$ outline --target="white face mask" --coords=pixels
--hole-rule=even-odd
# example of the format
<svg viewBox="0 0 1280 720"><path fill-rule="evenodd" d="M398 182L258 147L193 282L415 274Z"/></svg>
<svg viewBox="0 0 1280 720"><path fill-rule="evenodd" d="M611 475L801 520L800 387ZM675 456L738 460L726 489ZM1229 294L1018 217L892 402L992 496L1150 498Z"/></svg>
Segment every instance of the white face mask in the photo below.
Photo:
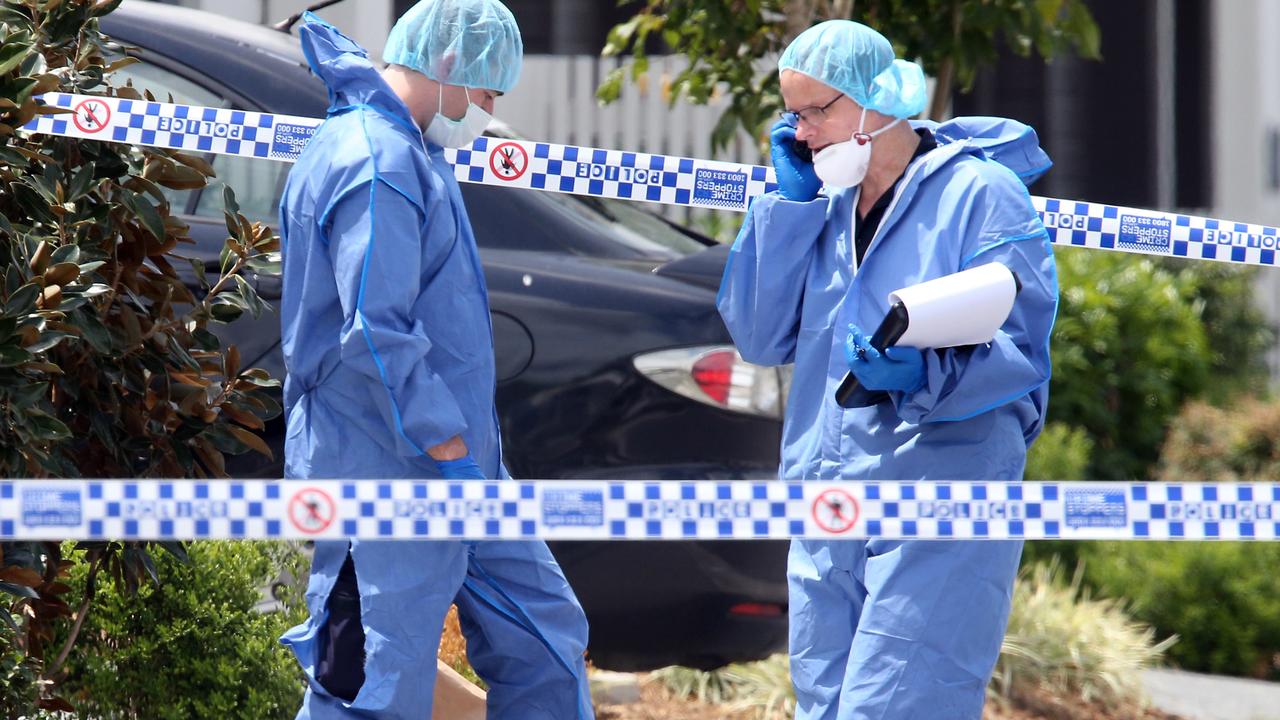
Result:
<svg viewBox="0 0 1280 720"><path fill-rule="evenodd" d="M813 159L816 173L826 186L840 188L855 187L862 182L869 168L871 156L871 145L872 139L900 122L901 118L872 133L862 132L866 111L864 107L858 128L849 141L832 144L816 153Z"/></svg>
<svg viewBox="0 0 1280 720"><path fill-rule="evenodd" d="M425 133L425 137L429 142L448 148L459 148L468 146L486 130L492 118L490 114L470 101L464 117L460 120L451 119L442 114L442 104L443 84L439 84L440 92L438 103L438 111L434 116Z"/></svg>

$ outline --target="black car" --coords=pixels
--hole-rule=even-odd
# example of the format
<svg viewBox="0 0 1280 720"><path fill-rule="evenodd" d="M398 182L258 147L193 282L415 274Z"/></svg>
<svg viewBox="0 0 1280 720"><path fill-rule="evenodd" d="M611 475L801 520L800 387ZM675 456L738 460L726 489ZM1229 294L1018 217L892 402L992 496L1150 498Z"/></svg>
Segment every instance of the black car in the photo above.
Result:
<svg viewBox="0 0 1280 720"><path fill-rule="evenodd" d="M714 304L727 249L635 203L466 184L463 192L479 245L490 294L498 375L497 400L506 464L514 476L526 478L739 479L775 477L786 377L781 371L747 365L735 352ZM562 542L551 545L591 620L591 658L600 667L634 670L676 663L701 667L760 658L784 647L786 619L785 552L783 541L718 541L710 542ZM120 72L138 85L179 103L322 117L328 104L326 89L309 71L294 35L174 6L130 0L102 20L102 28L144 61ZM234 188L246 215L275 225L287 163L210 155L220 179ZM225 236L220 189L216 183L203 191L172 192L171 202L190 224L196 255L215 267ZM245 361L284 376L278 314L228 325L223 338L238 345ZM244 455L228 467L239 476L281 477L284 429L278 421L266 431L277 460ZM278 309L279 279L261 276L254 280L264 298Z"/></svg>

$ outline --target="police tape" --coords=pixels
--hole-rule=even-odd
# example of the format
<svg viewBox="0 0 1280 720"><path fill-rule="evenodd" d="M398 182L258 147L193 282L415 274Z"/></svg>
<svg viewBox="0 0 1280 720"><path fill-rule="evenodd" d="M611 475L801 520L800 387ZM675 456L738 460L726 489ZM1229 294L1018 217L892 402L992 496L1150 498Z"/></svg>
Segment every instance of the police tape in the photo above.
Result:
<svg viewBox="0 0 1280 720"><path fill-rule="evenodd" d="M817 538L952 540L1280 540L1280 483L1170 483L923 481L888 482L674 481L214 480L0 480L0 539L148 540L322 538L406 539L681 540Z"/></svg>
<svg viewBox="0 0 1280 720"><path fill-rule="evenodd" d="M745 212L751 200L778 187L771 167L489 137L481 137L468 149L446 150L458 181L692 207ZM22 128L28 132L125 143L199 153L208 153L295 162L323 120L314 118L96 96L53 93L42 96L44 102L69 112L38 116ZM1187 215L1032 196L1053 244L1142 254L1276 267L1280 234L1278 228Z"/></svg>

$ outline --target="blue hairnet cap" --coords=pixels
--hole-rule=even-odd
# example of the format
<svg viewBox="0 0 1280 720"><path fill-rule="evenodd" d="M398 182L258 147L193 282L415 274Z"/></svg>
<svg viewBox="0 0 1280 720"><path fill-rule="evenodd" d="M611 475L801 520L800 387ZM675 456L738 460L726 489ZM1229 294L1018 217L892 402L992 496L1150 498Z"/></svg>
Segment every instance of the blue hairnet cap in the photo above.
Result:
<svg viewBox="0 0 1280 720"><path fill-rule="evenodd" d="M396 23L389 34L383 56L385 62L413 69L440 83L507 92L515 86L520 74L523 56L523 45L518 26L512 13L499 0L421 0L409 9ZM448 58L452 59L446 76L441 76L446 66L441 63Z"/></svg>
<svg viewBox="0 0 1280 720"><path fill-rule="evenodd" d="M927 89L923 70L915 63L895 59L893 48L886 38L870 27L848 20L832 20L810 27L789 44L779 62L779 71L792 70L811 77L847 95L864 108L898 118L912 117L923 111L927 102Z"/></svg>

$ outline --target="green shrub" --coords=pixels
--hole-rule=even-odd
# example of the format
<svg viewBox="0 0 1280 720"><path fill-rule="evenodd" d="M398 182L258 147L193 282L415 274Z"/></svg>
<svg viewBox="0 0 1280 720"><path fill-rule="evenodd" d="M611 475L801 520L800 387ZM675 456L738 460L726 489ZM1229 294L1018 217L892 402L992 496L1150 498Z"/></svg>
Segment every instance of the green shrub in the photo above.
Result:
<svg viewBox="0 0 1280 720"><path fill-rule="evenodd" d="M1093 450L1093 441L1083 429L1059 423L1049 422L1029 450L1024 478L1029 481L1076 481L1088 479L1088 470Z"/></svg>
<svg viewBox="0 0 1280 720"><path fill-rule="evenodd" d="M1159 479L1173 481L1195 480L1206 481L1273 481L1280 476L1280 402L1265 403L1245 398L1226 410L1202 403L1194 403L1187 406L1174 422L1160 460L1158 474Z"/></svg>
<svg viewBox="0 0 1280 720"><path fill-rule="evenodd" d="M1277 343L1276 331L1254 299L1256 273L1269 271L1215 262L1189 262L1181 259L1169 258L1159 260L1161 265L1177 275L1181 282L1192 288L1208 338L1212 359L1211 369L1215 381L1205 389L1202 396L1217 403L1241 394L1266 392L1271 380L1266 354Z"/></svg>
<svg viewBox="0 0 1280 720"><path fill-rule="evenodd" d="M1135 618L1151 624L1162 635L1177 634L1180 638L1168 657L1186 670L1280 679L1274 659L1280 650L1280 578L1274 570L1280 566L1280 546L1270 543L1150 543L1096 543L1088 553L1086 580L1106 596L1127 598Z"/></svg>
<svg viewBox="0 0 1280 720"><path fill-rule="evenodd" d="M6 624L0 623L0 720L17 720L29 708L35 707L40 694L38 684L42 664L35 658L19 650L13 628Z"/></svg>
<svg viewBox="0 0 1280 720"><path fill-rule="evenodd" d="M189 565L165 554L156 557L162 584L143 586L134 597L109 584L100 588L69 666L70 674L61 688L82 715L100 720L261 720L292 718L299 707L304 684L295 660L276 640L282 632L306 616L298 597L286 596L283 611L259 613L254 606L261 600L261 590L283 571L297 577L305 576L305 560L295 548L281 542L196 542L189 547ZM70 582L78 588L85 580L83 572L75 572Z"/></svg>
<svg viewBox="0 0 1280 720"><path fill-rule="evenodd" d="M1053 336L1053 374L1048 419L1084 429L1096 443L1088 474L1093 479L1145 479L1158 456L1170 420L1187 400L1201 395L1209 385L1214 357L1196 299L1197 285L1184 276L1169 272L1150 259L1093 251L1066 251L1057 253L1061 290L1061 305Z"/></svg>

